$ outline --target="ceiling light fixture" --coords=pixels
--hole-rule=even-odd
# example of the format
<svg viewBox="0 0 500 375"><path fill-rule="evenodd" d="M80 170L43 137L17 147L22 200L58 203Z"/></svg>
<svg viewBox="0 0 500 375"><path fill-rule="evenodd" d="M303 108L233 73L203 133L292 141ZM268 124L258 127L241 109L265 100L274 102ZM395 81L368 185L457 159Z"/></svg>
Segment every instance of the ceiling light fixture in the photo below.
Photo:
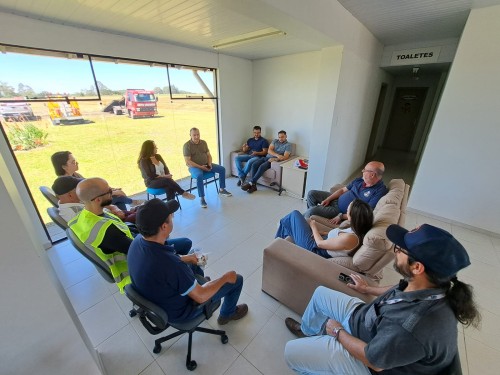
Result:
<svg viewBox="0 0 500 375"><path fill-rule="evenodd" d="M419 78L419 69L421 68L417 67L413 67L412 74L412 76L414 80L418 80Z"/></svg>
<svg viewBox="0 0 500 375"><path fill-rule="evenodd" d="M247 43L269 38L279 36L285 36L286 32L273 28L268 28L253 32L244 34L218 41L213 46L214 49L218 49L227 48Z"/></svg>

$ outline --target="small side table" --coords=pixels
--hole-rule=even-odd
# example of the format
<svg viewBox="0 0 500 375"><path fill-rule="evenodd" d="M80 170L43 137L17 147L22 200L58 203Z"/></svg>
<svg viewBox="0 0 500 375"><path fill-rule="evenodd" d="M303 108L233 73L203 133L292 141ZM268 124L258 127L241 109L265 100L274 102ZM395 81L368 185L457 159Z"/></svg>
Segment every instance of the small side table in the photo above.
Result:
<svg viewBox="0 0 500 375"><path fill-rule="evenodd" d="M305 191L307 178L307 169L302 169L295 166L295 161L299 159L307 159L307 157L296 157L286 162L281 164L282 172L281 174L279 196L285 190L289 194L303 199L305 195Z"/></svg>

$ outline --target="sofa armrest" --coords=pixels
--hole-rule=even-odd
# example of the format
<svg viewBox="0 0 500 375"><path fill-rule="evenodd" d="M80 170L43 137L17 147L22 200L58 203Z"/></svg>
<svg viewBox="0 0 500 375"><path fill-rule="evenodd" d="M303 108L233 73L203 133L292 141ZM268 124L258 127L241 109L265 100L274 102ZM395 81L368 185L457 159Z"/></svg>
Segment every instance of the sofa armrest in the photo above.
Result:
<svg viewBox="0 0 500 375"><path fill-rule="evenodd" d="M353 271L319 256L281 238L277 238L264 249L263 260L262 290L294 311L299 314L303 313L315 289L321 285L359 298L367 302L373 300L372 296L359 293L349 287L339 279L340 274L350 275ZM375 285L372 281L365 278L370 285Z"/></svg>

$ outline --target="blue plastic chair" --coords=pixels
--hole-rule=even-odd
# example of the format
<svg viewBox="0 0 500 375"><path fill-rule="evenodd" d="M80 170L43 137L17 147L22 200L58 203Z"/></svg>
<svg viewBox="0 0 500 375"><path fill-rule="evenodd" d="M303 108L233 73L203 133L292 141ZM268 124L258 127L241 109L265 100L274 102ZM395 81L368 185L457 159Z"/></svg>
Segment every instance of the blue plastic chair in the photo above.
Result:
<svg viewBox="0 0 500 375"><path fill-rule="evenodd" d="M213 181L214 182L216 187L216 191L218 192L219 190L216 177L215 176L215 172L211 171L207 171L203 173L203 177L205 188L205 190L208 184L209 183ZM194 182L192 181L197 179L195 178L191 175L190 188L189 190L192 191L193 187L192 188L193 183ZM210 181L208 180L212 178L214 180Z"/></svg>
<svg viewBox="0 0 500 375"><path fill-rule="evenodd" d="M158 196L165 195L166 197L166 192L164 188L153 188L147 187L146 189L147 197L148 202L151 198L149 197L152 195L154 199L155 198ZM175 198L178 202L179 203L179 207L182 209L178 196L178 194L175 194Z"/></svg>

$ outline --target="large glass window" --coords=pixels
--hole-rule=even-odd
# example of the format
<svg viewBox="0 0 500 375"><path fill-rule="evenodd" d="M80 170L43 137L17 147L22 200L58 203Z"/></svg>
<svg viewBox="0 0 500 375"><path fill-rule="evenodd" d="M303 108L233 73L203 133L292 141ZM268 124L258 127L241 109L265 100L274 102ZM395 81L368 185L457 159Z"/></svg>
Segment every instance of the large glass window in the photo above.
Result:
<svg viewBox="0 0 500 375"><path fill-rule="evenodd" d="M54 64L46 64L46 68L40 75L50 75L53 84L36 74L24 75L26 68L37 72L37 66L22 65L34 58L39 58L32 49L28 55L17 52L0 54L0 77L1 91L8 87L10 97L17 98L16 103L0 103L1 108L0 119L39 211L46 223L51 222L45 210L49 205L39 191L39 186L51 186L56 176L50 160L51 155L58 151L71 151L78 162L78 172L85 177L103 177L114 187L122 188L129 196L145 191L145 187L137 162L140 147L145 140L154 140L175 179L180 180L189 175L182 153L183 144L189 140L189 130L193 127L200 128L202 139L207 141L214 160L218 161L218 151L216 99L207 100L207 89L216 92L215 70L189 67L185 69L171 68L167 71L168 64L155 63L91 56L92 64L101 100L84 101L65 99L66 93L97 93L91 79L80 80L76 78L80 73L62 74L61 53L55 52L52 58L46 50L42 59L53 59ZM37 92L42 89L51 93L45 102L31 102L27 93L30 88ZM169 93L174 84L169 83L169 76L181 93L173 94L177 99L181 96L199 97L196 100L174 100ZM59 76L71 82L71 88L63 92L58 88ZM203 83L196 79L183 80L186 72L191 79L196 73ZM189 188L189 180L180 183ZM4 74L7 67L9 72L8 76ZM24 67L16 70L15 65Z"/></svg>

